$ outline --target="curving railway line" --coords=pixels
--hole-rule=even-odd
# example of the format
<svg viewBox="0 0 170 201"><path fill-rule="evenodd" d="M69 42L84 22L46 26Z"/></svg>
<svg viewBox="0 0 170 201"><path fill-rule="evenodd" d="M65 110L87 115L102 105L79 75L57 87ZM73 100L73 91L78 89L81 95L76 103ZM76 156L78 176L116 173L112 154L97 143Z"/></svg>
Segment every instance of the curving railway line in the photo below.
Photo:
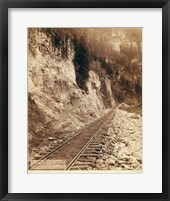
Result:
<svg viewBox="0 0 170 201"><path fill-rule="evenodd" d="M58 146L57 147L53 146L51 147L44 153L42 155L38 160L34 160L34 162L30 165L29 169L32 170L89 170L95 168L95 161L99 156L99 155L102 151L102 138L106 135L109 122L110 122L113 117L114 113L114 109L113 109L109 111L109 112L98 119L94 121L76 134L76 135L67 140L63 142Z"/></svg>

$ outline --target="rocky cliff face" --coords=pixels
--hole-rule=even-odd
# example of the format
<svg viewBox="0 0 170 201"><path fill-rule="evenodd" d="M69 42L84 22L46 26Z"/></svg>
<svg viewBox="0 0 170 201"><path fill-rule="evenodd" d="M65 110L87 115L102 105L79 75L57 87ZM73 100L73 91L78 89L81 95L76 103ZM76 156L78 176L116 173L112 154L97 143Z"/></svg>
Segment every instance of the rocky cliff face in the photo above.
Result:
<svg viewBox="0 0 170 201"><path fill-rule="evenodd" d="M40 29L29 29L28 67L28 103L29 125L29 146L33 147L35 146L39 146L44 143L50 137L66 132L74 132L87 124L104 113L107 109L112 107L116 104L113 96L111 84L109 77L104 75L102 78L97 72L91 69L88 73L88 78L85 82L88 91L83 91L77 83L76 74L76 69L74 61L75 53L75 49L71 37L64 38L64 37L57 41L55 39L52 32L51 33L45 32ZM97 65L97 64L91 63L88 65ZM63 45L57 45L61 43Z"/></svg>

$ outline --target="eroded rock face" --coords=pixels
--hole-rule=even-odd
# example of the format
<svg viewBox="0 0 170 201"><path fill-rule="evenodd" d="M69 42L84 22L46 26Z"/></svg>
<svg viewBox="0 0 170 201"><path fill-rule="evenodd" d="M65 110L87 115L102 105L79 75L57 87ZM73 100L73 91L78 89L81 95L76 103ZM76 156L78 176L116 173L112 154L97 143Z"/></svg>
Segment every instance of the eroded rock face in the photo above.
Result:
<svg viewBox="0 0 170 201"><path fill-rule="evenodd" d="M29 39L28 70L28 94L29 131L29 146L33 147L36 146L40 146L40 142L41 140L43 145L43 138L45 139L57 135L62 132L72 132L84 126L97 117L101 116L107 107L112 107L115 103L112 93L109 79L107 77L102 81L94 71L89 71L89 78L86 83L88 89L87 93L83 91L78 86L76 82L76 76L75 67L73 62L74 56L74 46L69 38L65 41L67 52L67 57L63 58L62 55L62 49L54 45L52 34L48 34L39 29L35 29L33 33L29 32ZM111 101L107 106L103 100L107 98ZM101 87L104 83L106 91L104 93L101 91Z"/></svg>

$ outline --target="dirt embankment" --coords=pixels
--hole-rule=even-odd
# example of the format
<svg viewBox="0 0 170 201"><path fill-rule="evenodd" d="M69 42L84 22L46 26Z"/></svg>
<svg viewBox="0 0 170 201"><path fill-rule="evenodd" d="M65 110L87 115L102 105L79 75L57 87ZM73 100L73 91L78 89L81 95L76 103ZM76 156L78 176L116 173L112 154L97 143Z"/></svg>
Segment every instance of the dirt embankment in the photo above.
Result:
<svg viewBox="0 0 170 201"><path fill-rule="evenodd" d="M97 168L105 170L105 169L116 170L141 170L142 168L142 118L141 114L139 114L132 112L132 108L125 104L121 104L120 106L116 108L115 114L114 117L111 122L108 129L108 135L105 139L102 155L100 157L97 161Z"/></svg>

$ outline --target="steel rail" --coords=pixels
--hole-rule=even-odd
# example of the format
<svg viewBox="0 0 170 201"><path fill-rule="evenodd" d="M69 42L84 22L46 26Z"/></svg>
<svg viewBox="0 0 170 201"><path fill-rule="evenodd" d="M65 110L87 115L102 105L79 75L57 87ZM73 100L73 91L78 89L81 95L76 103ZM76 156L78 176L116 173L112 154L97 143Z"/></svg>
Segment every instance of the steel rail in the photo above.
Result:
<svg viewBox="0 0 170 201"><path fill-rule="evenodd" d="M88 125L82 130L78 132L79 133L75 135L75 136L71 138L67 141L60 145L49 153L44 156L29 167L30 170L34 167L43 162L53 155L58 151L64 147L70 142L77 137L83 133L83 131L84 131L92 126L95 122L99 121L109 114L111 111L110 111L104 115L91 123Z"/></svg>
<svg viewBox="0 0 170 201"><path fill-rule="evenodd" d="M66 168L66 170L70 170L73 166L75 164L85 151L86 149L90 144L93 140L93 139L97 133L102 127L104 124L109 118L110 117L113 115L112 113L114 113L114 111L112 112L111 113L111 114L109 114L108 118L105 119L105 120L101 125L95 132L93 135L86 144L80 151L73 159L68 165Z"/></svg>

